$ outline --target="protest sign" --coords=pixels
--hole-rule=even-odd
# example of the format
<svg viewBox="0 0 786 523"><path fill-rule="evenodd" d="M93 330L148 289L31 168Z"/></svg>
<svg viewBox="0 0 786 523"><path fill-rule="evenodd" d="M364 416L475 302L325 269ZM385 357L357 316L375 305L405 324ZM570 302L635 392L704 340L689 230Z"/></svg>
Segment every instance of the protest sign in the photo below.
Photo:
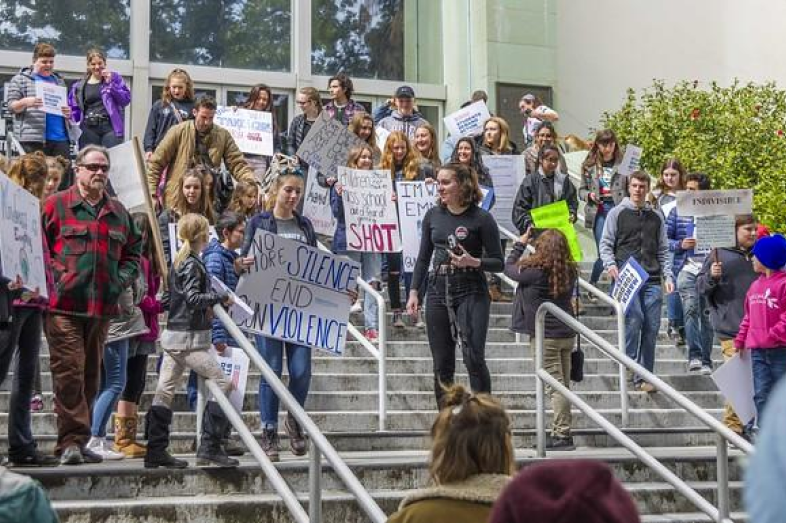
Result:
<svg viewBox="0 0 786 523"><path fill-rule="evenodd" d="M450 135L456 137L475 136L482 133L485 122L491 117L486 104L480 100L445 117L443 120Z"/></svg>
<svg viewBox="0 0 786 523"><path fill-rule="evenodd" d="M110 169L108 175L113 189L118 200L131 212L145 210L148 201L145 196L149 191L144 179L138 175L146 170L144 164L139 165L135 151L135 141L131 140L111 148L108 150L110 163Z"/></svg>
<svg viewBox="0 0 786 523"><path fill-rule="evenodd" d="M570 221L570 216L567 203L563 200L557 202L533 209L530 212L535 229L556 229L561 231L566 237L573 259L577 262L582 260L582 253L578 238L573 225Z"/></svg>
<svg viewBox="0 0 786 523"><path fill-rule="evenodd" d="M730 215L751 214L753 205L753 191L749 189L740 189L738 190L718 190L684 191L677 191L677 211L680 216L689 216L698 217L720 215Z"/></svg>
<svg viewBox="0 0 786 523"><path fill-rule="evenodd" d="M68 106L67 99L67 93L66 88L53 83L43 82L35 82L36 98L40 98L43 103L41 109L46 113L58 116L63 116L62 107Z"/></svg>
<svg viewBox="0 0 786 523"><path fill-rule="evenodd" d="M238 147L243 153L257 155L270 156L274 154L272 113L265 111L258 111L225 106L217 106L214 122L229 131Z"/></svg>
<svg viewBox="0 0 786 523"><path fill-rule="evenodd" d="M636 145L628 144L625 149L625 152L621 163L618 169L620 175L627 176L636 171L639 170L641 157L644 150Z"/></svg>
<svg viewBox="0 0 786 523"><path fill-rule="evenodd" d="M357 170L339 167L339 182L344 190L342 194L347 240L347 250L366 252L401 252L401 242L396 204L392 200L393 188L389 171L378 170L372 171Z"/></svg>
<svg viewBox="0 0 786 523"><path fill-rule="evenodd" d="M18 185L0 171L0 243L0 275L13 281L19 275L26 289L33 290L38 289L40 295L46 297L47 291L43 252L41 205L39 199Z"/></svg>
<svg viewBox="0 0 786 523"><path fill-rule="evenodd" d="M219 355L215 348L210 349L228 380L233 385L228 395L228 399L238 413L243 413L243 402L246 390L250 359L246 353L240 348L232 347L227 347L223 355ZM207 401L214 401L212 393Z"/></svg>
<svg viewBox="0 0 786 523"><path fill-rule="evenodd" d="M483 163L488 170L494 186L495 198L495 206L490 210L499 226L515 233L517 229L512 220L512 212L516 195L525 175L525 159L523 155L482 155Z"/></svg>
<svg viewBox="0 0 786 523"><path fill-rule="evenodd" d="M168 225L170 252L170 263L174 263L176 255L183 243L179 238L177 233L178 233L177 223L170 222ZM214 226L209 226L209 240L216 239L220 241L220 239Z"/></svg>
<svg viewBox="0 0 786 523"><path fill-rule="evenodd" d="M495 188L479 185L482 196L481 200L477 205L488 212L490 210L495 200Z"/></svg>
<svg viewBox="0 0 786 523"><path fill-rule="evenodd" d="M736 240L735 215L718 215L714 216L699 217L695 218L694 236L696 240L695 252L699 253L709 253L713 248L732 247L736 247Z"/></svg>
<svg viewBox="0 0 786 523"><path fill-rule="evenodd" d="M754 392L751 353L745 352L738 352L715 371L712 375L713 380L722 394L731 405L742 423L746 424L756 416L756 410L754 399Z"/></svg>
<svg viewBox="0 0 786 523"><path fill-rule="evenodd" d="M648 274L633 257L630 257L619 272L617 277L612 287L611 296L623 306L624 313L627 314L628 310L638 293L649 278Z"/></svg>
<svg viewBox="0 0 786 523"><path fill-rule="evenodd" d="M318 171L313 168L309 168L303 200L303 215L311 220L316 233L331 237L332 238L335 232L337 222L333 214L330 201L330 188L322 187L318 182Z"/></svg>
<svg viewBox="0 0 786 523"><path fill-rule="evenodd" d="M352 147L367 143L349 131L347 127L329 116L325 110L313 124L296 154L300 159L328 177L337 177L338 167L346 165L349 151Z"/></svg>
<svg viewBox="0 0 786 523"><path fill-rule="evenodd" d="M253 333L319 349L335 354L343 354L346 339L350 300L348 291L357 289L357 278L360 273L360 264L343 257L258 229L252 243L249 255L255 260L248 272L241 277L236 292L240 299L249 304L255 314L250 318L236 322L240 328ZM229 314L234 317L235 312L231 307Z"/></svg>
<svg viewBox="0 0 786 523"><path fill-rule="evenodd" d="M233 300L232 308L233 312L232 317L237 321L242 321L252 317L254 313L250 306L238 297L235 292L231 290L228 286L214 275L211 275L211 286L214 291L219 293L219 294L231 296Z"/></svg>
<svg viewBox="0 0 786 523"><path fill-rule="evenodd" d="M376 142L377 146L380 151L384 151L385 145L389 136L392 132L382 127L376 126L375 125Z"/></svg>
<svg viewBox="0 0 786 523"><path fill-rule="evenodd" d="M437 183L398 181L395 186L398 199L398 212L401 229L404 272L413 272L419 250L422 233L422 222L427 211L437 205Z"/></svg>

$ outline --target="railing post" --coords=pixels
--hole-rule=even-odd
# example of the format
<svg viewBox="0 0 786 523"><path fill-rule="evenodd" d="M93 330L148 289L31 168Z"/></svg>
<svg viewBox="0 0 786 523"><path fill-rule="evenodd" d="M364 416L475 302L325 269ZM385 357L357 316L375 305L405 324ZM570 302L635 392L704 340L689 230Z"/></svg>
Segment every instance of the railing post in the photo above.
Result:
<svg viewBox="0 0 786 523"><path fill-rule="evenodd" d="M730 514L729 483L728 456L728 449L727 442L721 434L717 434L717 459L716 463L717 475L717 490L718 522L721 523L728 519Z"/></svg>
<svg viewBox="0 0 786 523"><path fill-rule="evenodd" d="M545 322L546 310L542 307L536 312L535 335L535 370L534 374L536 382L536 444L537 456L541 458L545 457L545 407L544 384L539 375L539 371L543 366L543 348L545 329Z"/></svg>
<svg viewBox="0 0 786 523"><path fill-rule="evenodd" d="M625 365L620 362L619 366L621 417L621 424L624 428L629 426L629 408L628 387L627 374ZM617 324L618 346L620 351L625 354L626 341L625 334L625 319L624 310L621 304L617 303L615 308L617 313Z"/></svg>
<svg viewBox="0 0 786 523"><path fill-rule="evenodd" d="M309 473L309 519L310 523L322 523L321 483L321 454L319 449L313 439L309 439L309 452L310 456Z"/></svg>
<svg viewBox="0 0 786 523"><path fill-rule="evenodd" d="M207 402L207 389L204 378L197 374L197 393L196 416L196 445L195 450L198 451L201 441L201 434L203 422L203 417Z"/></svg>
<svg viewBox="0 0 786 523"><path fill-rule="evenodd" d="M378 320L379 324L378 333L378 348L379 352L378 373L379 431L386 431L387 405L386 356L387 334L387 319L385 302L383 297L379 293L375 293L374 297L378 304Z"/></svg>

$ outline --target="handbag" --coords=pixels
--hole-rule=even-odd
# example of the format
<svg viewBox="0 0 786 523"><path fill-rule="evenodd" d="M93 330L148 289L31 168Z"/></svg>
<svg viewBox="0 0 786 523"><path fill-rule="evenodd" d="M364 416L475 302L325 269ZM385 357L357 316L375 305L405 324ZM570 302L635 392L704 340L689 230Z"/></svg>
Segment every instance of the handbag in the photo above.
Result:
<svg viewBox="0 0 786 523"><path fill-rule="evenodd" d="M571 361L570 380L577 383L583 381L584 375L584 354L581 348L581 334L576 334L576 345L571 353ZM574 319L579 315L579 311L574 309ZM576 290L576 294L578 297L578 283L577 281ZM579 300L576 300L576 307L578 308Z"/></svg>

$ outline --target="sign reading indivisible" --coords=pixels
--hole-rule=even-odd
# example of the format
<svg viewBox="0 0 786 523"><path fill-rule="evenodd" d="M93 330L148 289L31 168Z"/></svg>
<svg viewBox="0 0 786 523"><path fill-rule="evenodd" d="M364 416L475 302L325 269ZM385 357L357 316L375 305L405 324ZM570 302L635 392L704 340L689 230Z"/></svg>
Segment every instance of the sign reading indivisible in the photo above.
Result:
<svg viewBox="0 0 786 523"><path fill-rule="evenodd" d="M486 104L480 100L445 117L443 120L450 135L456 137L475 136L482 133L485 122L491 117Z"/></svg>
<svg viewBox="0 0 786 523"><path fill-rule="evenodd" d="M353 146L363 145L367 143L349 131L347 127L329 116L324 110L313 124L296 154L299 158L318 171L322 173L327 177L337 177L338 167L346 165L349 151Z"/></svg>
<svg viewBox="0 0 786 523"><path fill-rule="evenodd" d="M318 171L310 166L309 170L303 200L303 215L311 221L316 233L327 236L333 237L337 225L337 221L333 215L330 198L330 193L331 189L320 185L318 181Z"/></svg>
<svg viewBox="0 0 786 523"><path fill-rule="evenodd" d="M36 98L40 98L43 103L41 110L46 113L58 116L63 116L62 108L68 106L67 99L67 92L65 87L46 82L35 82Z"/></svg>
<svg viewBox="0 0 786 523"><path fill-rule="evenodd" d="M257 155L270 156L274 155L272 113L265 111L258 111L226 106L218 106L215 115L215 123L229 131L238 147L243 153Z"/></svg>
<svg viewBox="0 0 786 523"><path fill-rule="evenodd" d="M517 229L512 220L512 213L516 194L525 176L525 159L523 155L483 155L483 163L489 171L493 183L495 196L495 205L491 209L491 213L499 225L507 230L515 233Z"/></svg>
<svg viewBox="0 0 786 523"><path fill-rule="evenodd" d="M350 305L349 291L356 291L360 264L343 257L259 229L254 237L249 255L255 260L248 272L241 277L236 290L238 297L250 306L254 313L252 317L238 321L232 307L229 313L241 329L258 334L327 351L334 354L342 354L345 346Z"/></svg>
<svg viewBox="0 0 786 523"><path fill-rule="evenodd" d="M398 202L398 212L401 229L403 258L404 272L413 272L418 255L422 234L422 222L428 210L437 205L437 183L399 181L395 183Z"/></svg>
<svg viewBox="0 0 786 523"><path fill-rule="evenodd" d="M737 190L718 190L684 191L677 192L677 211L680 216L691 216L696 217L726 215L730 216L748 214L752 213L753 203L753 191L749 189L739 189Z"/></svg>
<svg viewBox="0 0 786 523"><path fill-rule="evenodd" d="M347 241L347 250L366 252L401 252L401 242L398 217L395 203L392 199L393 190L391 177L388 171L379 170L371 171L357 170L341 167L339 171L339 182L343 189L342 196L344 207Z"/></svg>
<svg viewBox="0 0 786 523"><path fill-rule="evenodd" d="M619 173L624 176L628 176L639 169L643 150L642 148L631 144L628 144L625 149L625 152L621 163L618 169Z"/></svg>
<svg viewBox="0 0 786 523"><path fill-rule="evenodd" d="M626 315L634 300L644 284L649 278L648 274L632 256L623 266L614 282L610 296L621 304Z"/></svg>

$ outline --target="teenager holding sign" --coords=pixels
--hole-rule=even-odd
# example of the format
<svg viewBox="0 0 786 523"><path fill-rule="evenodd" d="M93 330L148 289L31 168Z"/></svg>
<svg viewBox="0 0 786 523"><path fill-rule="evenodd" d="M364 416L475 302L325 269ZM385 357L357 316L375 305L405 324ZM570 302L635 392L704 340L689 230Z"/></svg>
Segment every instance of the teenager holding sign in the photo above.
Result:
<svg viewBox="0 0 786 523"><path fill-rule="evenodd" d="M195 213L206 217L211 224L214 219L213 203L207 185L207 179L212 177L204 168L190 168L179 181L179 188L174 199L174 204L171 208L163 210L158 219L166 261L170 264L171 254L169 224L176 223L183 216L189 213Z"/></svg>
<svg viewBox="0 0 786 523"><path fill-rule="evenodd" d="M477 206L482 198L475 173L463 164L452 163L442 167L437 174L439 204L428 211L423 220L423 232L407 306L408 313L416 316L420 307L419 290L428 273L426 309L427 330L434 368L434 384L437 401L440 405L445 387L453 384L455 371L455 350L457 346L461 349L473 392L491 392L491 379L485 359L485 345L491 304L484 272L499 272L504 268L498 226L490 213ZM428 271L433 256L433 266Z"/></svg>

